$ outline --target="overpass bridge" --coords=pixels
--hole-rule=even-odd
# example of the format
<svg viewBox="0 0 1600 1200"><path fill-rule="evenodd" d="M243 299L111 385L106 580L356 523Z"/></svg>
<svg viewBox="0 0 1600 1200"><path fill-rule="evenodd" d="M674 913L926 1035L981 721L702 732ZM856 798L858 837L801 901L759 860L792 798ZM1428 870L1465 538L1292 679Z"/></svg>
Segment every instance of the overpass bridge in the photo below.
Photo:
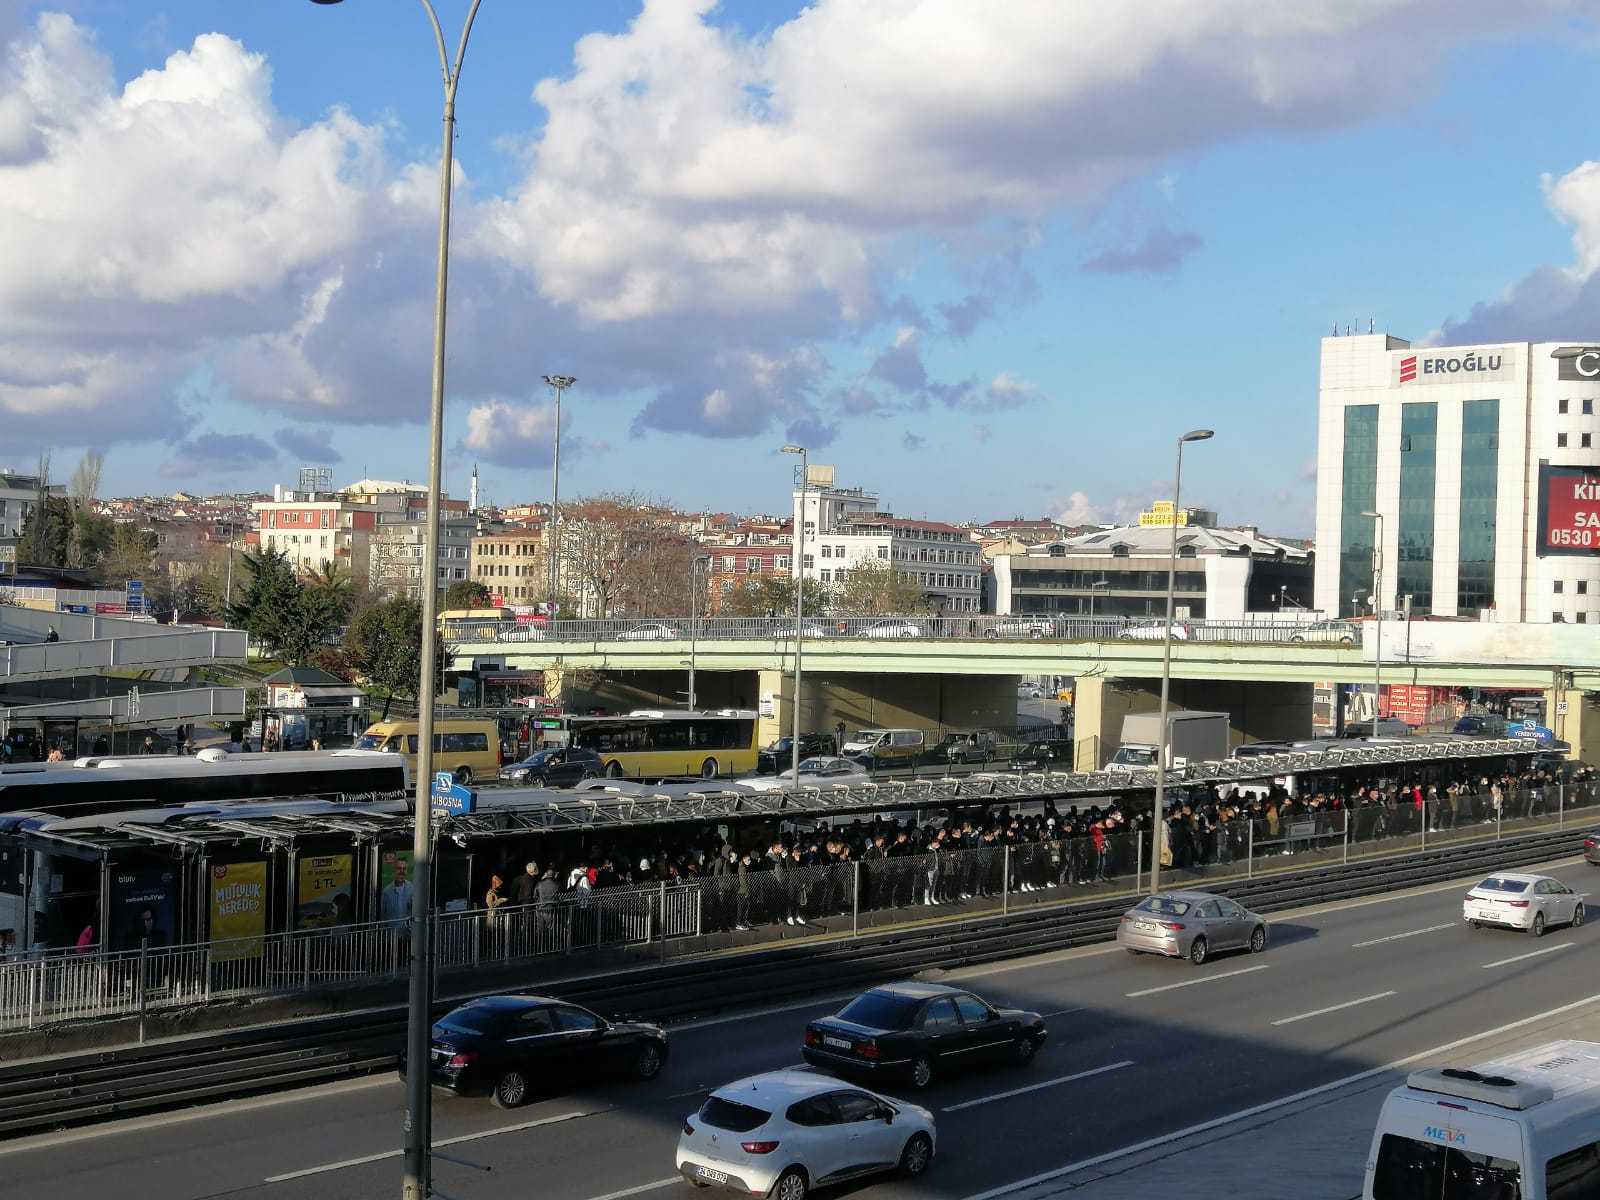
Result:
<svg viewBox="0 0 1600 1200"><path fill-rule="evenodd" d="M1001 632L1017 625L987 620L917 620L915 636L877 636L867 622L849 622L842 630L808 623L803 649L801 717L804 728L913 727L927 730L1015 725L1017 680L1026 676L1069 676L1075 679L1075 769L1096 770L1119 741L1123 715L1157 708L1163 643L1107 621L1081 628L1063 621L1013 637ZM1600 640L1576 626L1513 626L1469 622L1384 624L1381 665L1373 623L1356 624L1361 641L1346 645L1293 641L1299 625L1264 623L1184 623L1185 637L1171 646L1171 700L1174 707L1230 712L1235 740L1298 740L1312 735L1316 685L1369 685L1378 672L1384 684L1503 689L1545 694L1549 726L1581 756L1587 744L1600 748L1600 675ZM546 689L573 710L685 704L692 659L700 707L759 707L765 739L790 730L794 656L793 623L714 619L690 622L554 622L546 629L502 628L489 637L450 641L457 669L486 664L546 671Z"/></svg>

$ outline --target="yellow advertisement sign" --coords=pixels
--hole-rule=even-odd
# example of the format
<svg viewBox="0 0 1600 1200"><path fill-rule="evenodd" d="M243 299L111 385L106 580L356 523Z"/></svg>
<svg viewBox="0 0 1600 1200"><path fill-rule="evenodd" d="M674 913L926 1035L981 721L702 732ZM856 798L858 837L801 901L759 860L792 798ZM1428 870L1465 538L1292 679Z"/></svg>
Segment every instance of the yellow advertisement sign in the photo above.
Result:
<svg viewBox="0 0 1600 1200"><path fill-rule="evenodd" d="M212 961L230 961L262 957L266 922L267 864L263 861L212 865L209 932L213 944Z"/></svg>
<svg viewBox="0 0 1600 1200"><path fill-rule="evenodd" d="M349 924L354 917L351 890L352 856L347 854L303 858L299 861L296 920L297 929L329 928L333 926Z"/></svg>

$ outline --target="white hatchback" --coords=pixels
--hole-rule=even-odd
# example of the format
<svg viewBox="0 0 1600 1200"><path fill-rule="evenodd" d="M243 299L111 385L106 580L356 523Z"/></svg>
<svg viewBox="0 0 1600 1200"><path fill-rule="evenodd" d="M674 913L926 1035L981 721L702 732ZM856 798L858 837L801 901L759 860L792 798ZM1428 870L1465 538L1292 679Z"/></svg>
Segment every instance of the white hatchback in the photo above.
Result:
<svg viewBox="0 0 1600 1200"><path fill-rule="evenodd" d="M1576 928L1584 922L1586 894L1575 892L1559 880L1549 876L1509 872L1502 872L1490 876L1470 890L1463 903L1463 920L1473 928L1492 925L1530 932L1535 937L1540 937L1548 926L1565 924Z"/></svg>
<svg viewBox="0 0 1600 1200"><path fill-rule="evenodd" d="M715 1089L699 1110L684 1122L676 1154L678 1172L691 1184L783 1200L802 1200L811 1189L888 1170L918 1178L933 1161L936 1135L933 1115L928 1110L805 1070L784 1070L747 1078Z"/></svg>

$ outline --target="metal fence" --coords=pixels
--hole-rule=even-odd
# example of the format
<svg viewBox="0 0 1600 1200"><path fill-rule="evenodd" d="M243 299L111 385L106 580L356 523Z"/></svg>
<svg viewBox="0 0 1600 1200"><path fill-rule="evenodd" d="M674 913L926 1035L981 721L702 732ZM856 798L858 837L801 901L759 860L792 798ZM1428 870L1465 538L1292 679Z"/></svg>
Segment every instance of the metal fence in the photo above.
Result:
<svg viewBox="0 0 1600 1200"><path fill-rule="evenodd" d="M720 946L775 940L795 927L831 937L849 937L914 916L990 916L1033 905L1140 893L1150 882L1151 837L1148 831L1063 836L1050 826L1039 839L953 851L897 854L891 841L886 857L813 865L715 873L678 882L566 892L544 904L438 913L434 920L435 967L440 976L467 979L484 967L603 953L639 958L689 957ZM402 979L410 970L409 922L376 922L193 945L110 952L87 948L0 961L0 1033L73 1021L132 1016L211 1001L312 992ZM1596 784L1568 788L1522 787L1428 801L1388 800L1359 807L1293 811L1285 818L1237 816L1208 825L1173 818L1162 872L1164 887L1207 886L1277 871L1493 839L1551 828L1586 828L1595 817Z"/></svg>
<svg viewBox="0 0 1600 1200"><path fill-rule="evenodd" d="M803 620L803 637L809 640L844 638L876 640L1032 640L1161 641L1161 623L1108 616L1012 617L985 614L968 616L814 617ZM795 621L781 617L704 617L695 622L681 618L561 620L541 626L519 625L509 621L454 623L444 632L454 643L557 641L563 642L760 640L786 644L795 638ZM1296 623L1276 620L1174 621L1176 638L1203 642L1288 643L1303 635L1309 621Z"/></svg>

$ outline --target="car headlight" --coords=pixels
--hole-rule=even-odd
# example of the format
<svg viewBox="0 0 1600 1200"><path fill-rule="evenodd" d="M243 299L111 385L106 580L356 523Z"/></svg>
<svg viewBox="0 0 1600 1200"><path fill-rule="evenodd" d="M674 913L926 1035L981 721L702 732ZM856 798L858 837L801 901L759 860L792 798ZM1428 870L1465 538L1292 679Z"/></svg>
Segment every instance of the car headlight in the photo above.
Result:
<svg viewBox="0 0 1600 1200"><path fill-rule="evenodd" d="M512 771L509 775L509 778L514 781L526 779L529 773L526 769Z"/></svg>

